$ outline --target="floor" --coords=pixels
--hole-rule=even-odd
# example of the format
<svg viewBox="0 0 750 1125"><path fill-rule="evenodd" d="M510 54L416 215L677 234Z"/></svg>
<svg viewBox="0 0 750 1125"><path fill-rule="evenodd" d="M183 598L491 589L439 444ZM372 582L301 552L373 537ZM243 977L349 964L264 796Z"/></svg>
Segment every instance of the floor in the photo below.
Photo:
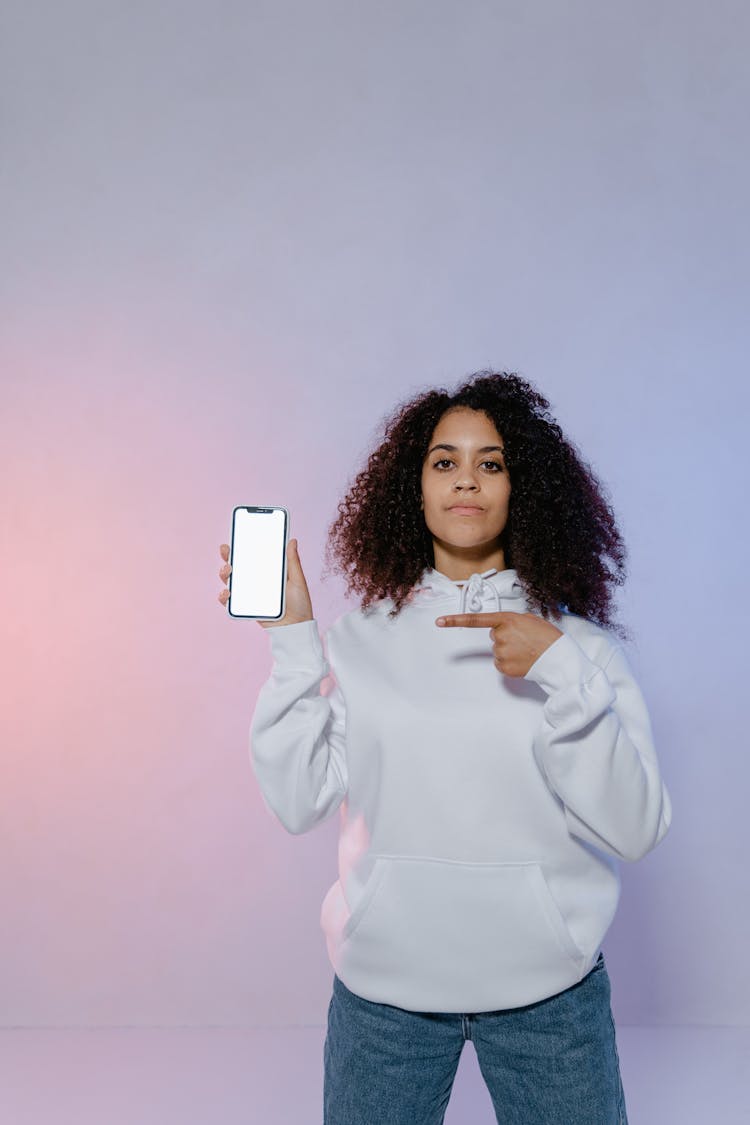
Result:
<svg viewBox="0 0 750 1125"><path fill-rule="evenodd" d="M322 1026L272 1030L200 1028L66 1029L13 1029L0 1031L0 1124L5 1125L248 1125L322 1125L322 1050L326 1031ZM643 1028L617 1025L617 1041L630 1125L737 1125L750 1122L750 1028ZM472 1043L465 1043L444 1125L496 1125L491 1103L480 1075Z"/></svg>

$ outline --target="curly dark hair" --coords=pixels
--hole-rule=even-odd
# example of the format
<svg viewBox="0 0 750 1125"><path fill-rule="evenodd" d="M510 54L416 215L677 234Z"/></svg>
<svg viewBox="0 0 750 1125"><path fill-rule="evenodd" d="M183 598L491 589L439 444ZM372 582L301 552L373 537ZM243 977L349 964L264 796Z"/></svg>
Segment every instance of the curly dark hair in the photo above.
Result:
<svg viewBox="0 0 750 1125"><path fill-rule="evenodd" d="M467 378L453 393L443 388L427 390L398 405L384 421L384 435L338 506L338 514L329 527L325 551L326 569L346 576L347 591L359 594L363 611L378 599L392 598L391 619L398 614L426 568L435 566L432 538L420 506L422 468L432 434L445 411L461 405L484 412L493 421L503 440L511 491L508 518L500 539L507 568L515 568L530 609L546 619L563 611L582 616L617 634L623 640L631 639L629 631L612 619L612 586L625 583L627 551L605 488L549 413L549 401L519 374L484 370Z"/></svg>

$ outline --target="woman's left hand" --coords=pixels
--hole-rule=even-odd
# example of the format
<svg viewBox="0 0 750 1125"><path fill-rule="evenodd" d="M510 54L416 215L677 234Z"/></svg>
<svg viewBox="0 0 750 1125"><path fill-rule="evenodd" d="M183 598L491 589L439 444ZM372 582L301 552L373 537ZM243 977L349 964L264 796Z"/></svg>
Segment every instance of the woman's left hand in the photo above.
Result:
<svg viewBox="0 0 750 1125"><path fill-rule="evenodd" d="M446 615L435 620L442 627L490 627L495 666L505 675L523 677L542 653L563 633L560 629L536 614L507 611Z"/></svg>

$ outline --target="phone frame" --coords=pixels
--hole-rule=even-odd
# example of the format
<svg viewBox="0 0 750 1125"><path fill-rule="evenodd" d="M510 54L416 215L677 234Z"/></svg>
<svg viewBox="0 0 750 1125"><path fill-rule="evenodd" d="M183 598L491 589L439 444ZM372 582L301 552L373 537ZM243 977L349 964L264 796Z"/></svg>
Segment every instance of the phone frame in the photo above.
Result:
<svg viewBox="0 0 750 1125"><path fill-rule="evenodd" d="M281 611L278 616L268 617L257 615L236 614L230 610L232 570L228 577L229 596L226 603L229 615L236 619L271 621L281 620L285 616L286 608L287 551L288 543L289 513L285 506L274 504L243 504L234 506L232 513L232 518L230 544L230 556L229 563L233 568L235 537L236 515L237 511L263 512L282 511L284 516L282 563L282 586Z"/></svg>

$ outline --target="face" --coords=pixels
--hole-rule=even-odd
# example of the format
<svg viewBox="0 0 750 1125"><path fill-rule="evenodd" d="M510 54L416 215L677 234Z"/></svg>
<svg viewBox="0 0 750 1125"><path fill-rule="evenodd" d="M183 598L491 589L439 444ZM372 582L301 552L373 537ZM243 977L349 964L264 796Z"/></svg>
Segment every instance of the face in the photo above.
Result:
<svg viewBox="0 0 750 1125"><path fill-rule="evenodd" d="M435 552L435 568L446 573L467 568L461 562L470 565L469 573L482 562L486 562L484 569L494 566L504 570L503 553L498 541L508 519L511 484L505 463L502 438L491 419L484 412L465 407L455 407L444 414L432 434L422 468L421 487L425 522L432 535ZM455 505L472 505L471 511ZM465 577L462 573L450 577Z"/></svg>

